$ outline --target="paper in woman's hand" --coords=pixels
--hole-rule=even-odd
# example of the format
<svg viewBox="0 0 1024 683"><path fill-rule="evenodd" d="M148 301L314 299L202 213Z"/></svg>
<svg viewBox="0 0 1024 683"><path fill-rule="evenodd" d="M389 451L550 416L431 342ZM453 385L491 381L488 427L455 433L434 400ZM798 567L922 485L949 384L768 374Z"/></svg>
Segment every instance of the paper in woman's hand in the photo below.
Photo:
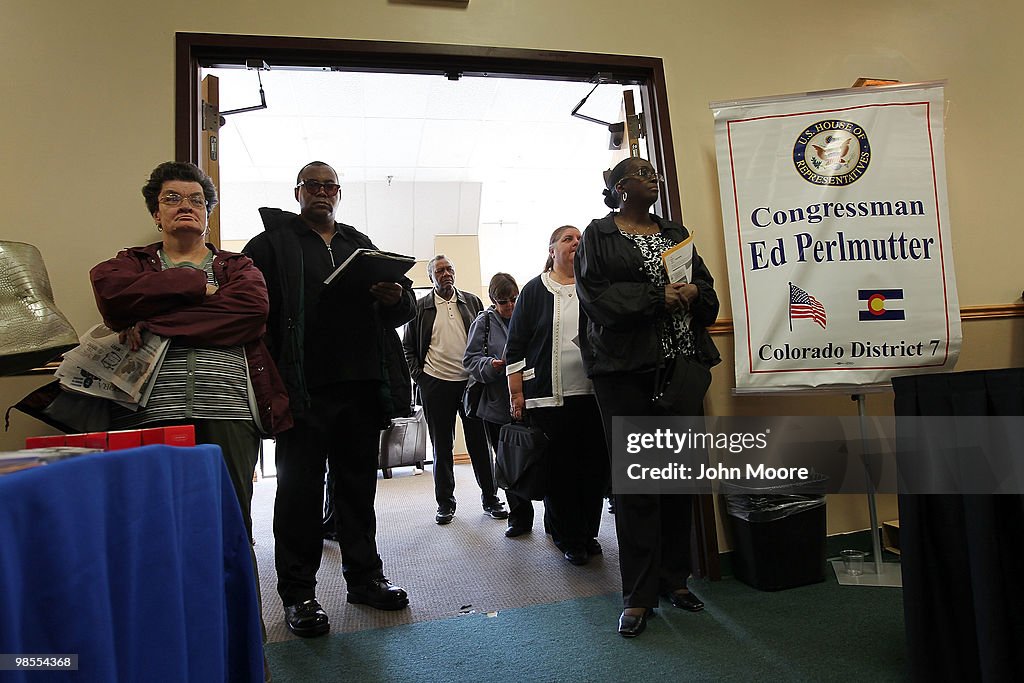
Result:
<svg viewBox="0 0 1024 683"><path fill-rule="evenodd" d="M692 234L683 241L662 253L662 258L670 283L688 284L692 281L693 242Z"/></svg>

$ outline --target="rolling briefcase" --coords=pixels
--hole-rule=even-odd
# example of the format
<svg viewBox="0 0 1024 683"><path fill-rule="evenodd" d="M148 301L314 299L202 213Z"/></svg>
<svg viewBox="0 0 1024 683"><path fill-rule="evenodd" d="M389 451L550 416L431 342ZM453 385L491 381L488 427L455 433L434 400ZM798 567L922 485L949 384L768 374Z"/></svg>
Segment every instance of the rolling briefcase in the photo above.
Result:
<svg viewBox="0 0 1024 683"><path fill-rule="evenodd" d="M426 458L427 424L422 406L415 405L412 417L392 419L390 426L380 432L379 464L385 479L392 477L391 468L412 465L423 470Z"/></svg>

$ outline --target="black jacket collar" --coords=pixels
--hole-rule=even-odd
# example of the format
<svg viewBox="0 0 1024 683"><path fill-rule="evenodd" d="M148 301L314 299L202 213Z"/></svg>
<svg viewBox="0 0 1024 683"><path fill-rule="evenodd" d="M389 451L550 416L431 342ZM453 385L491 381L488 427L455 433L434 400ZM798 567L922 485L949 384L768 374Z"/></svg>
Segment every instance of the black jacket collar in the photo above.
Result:
<svg viewBox="0 0 1024 683"><path fill-rule="evenodd" d="M424 308L436 308L435 301L436 290L432 287L430 294L424 298ZM466 305L467 303L466 299L462 291L455 288L455 293L454 297L458 304Z"/></svg>
<svg viewBox="0 0 1024 683"><path fill-rule="evenodd" d="M596 220L594 224L603 234L612 234L620 232L618 227L614 220L617 213L613 211L608 214L603 218ZM683 232L685 237L687 233L684 227L679 224L661 217L655 214L650 214L650 218L657 224L662 232L679 230Z"/></svg>

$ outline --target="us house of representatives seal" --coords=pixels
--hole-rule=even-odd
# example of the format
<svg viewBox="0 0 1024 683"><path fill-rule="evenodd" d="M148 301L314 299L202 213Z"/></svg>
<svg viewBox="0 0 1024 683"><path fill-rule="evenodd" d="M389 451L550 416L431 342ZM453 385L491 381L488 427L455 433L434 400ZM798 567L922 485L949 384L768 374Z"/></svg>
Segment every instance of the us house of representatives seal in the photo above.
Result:
<svg viewBox="0 0 1024 683"><path fill-rule="evenodd" d="M797 138L793 150L793 159L797 172L811 184L845 186L854 182L864 175L870 162L871 152L867 134L863 127L853 122L836 119L828 119L814 123L803 130Z"/></svg>

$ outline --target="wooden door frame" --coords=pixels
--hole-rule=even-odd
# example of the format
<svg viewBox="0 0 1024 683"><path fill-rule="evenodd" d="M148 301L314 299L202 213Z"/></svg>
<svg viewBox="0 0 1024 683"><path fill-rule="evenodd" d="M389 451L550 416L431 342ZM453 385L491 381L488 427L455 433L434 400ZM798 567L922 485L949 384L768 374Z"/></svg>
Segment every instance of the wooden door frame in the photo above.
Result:
<svg viewBox="0 0 1024 683"><path fill-rule="evenodd" d="M598 72L622 83L639 85L651 161L669 179L658 208L661 215L680 222L682 217L670 125L663 63L660 58L522 49L397 42L178 32L176 36L175 93L175 154L177 161L198 161L201 132L199 125L200 91L200 69L223 65L237 65L251 59L262 60L273 66L323 68L327 65L340 70L386 73L430 73L457 76L485 75L539 79L591 81Z"/></svg>
<svg viewBox="0 0 1024 683"><path fill-rule="evenodd" d="M662 58L560 51L401 42L178 32L175 36L175 154L177 160L198 162L200 151L201 68L243 64L248 60L261 60L272 66L318 68L385 73L421 73L446 75L450 78L478 75L591 82L598 73L617 83L639 85L650 160L667 179L656 209L661 216L681 222L682 217L674 150L672 140L664 66ZM711 496L697 497L695 574L715 579L721 578L714 508Z"/></svg>

